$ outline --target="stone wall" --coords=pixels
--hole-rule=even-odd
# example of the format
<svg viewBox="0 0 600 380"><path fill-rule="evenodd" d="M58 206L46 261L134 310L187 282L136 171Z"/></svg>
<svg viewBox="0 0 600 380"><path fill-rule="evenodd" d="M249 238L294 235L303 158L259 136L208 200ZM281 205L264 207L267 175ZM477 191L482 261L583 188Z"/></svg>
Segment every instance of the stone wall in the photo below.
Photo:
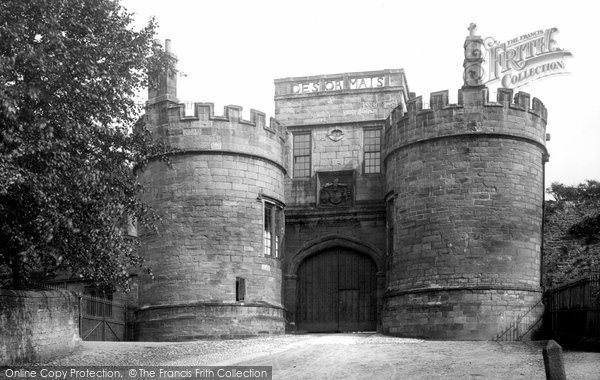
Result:
<svg viewBox="0 0 600 380"><path fill-rule="evenodd" d="M377 280L378 291L377 300L379 314L382 306L382 296L384 290L385 216L381 207L358 207L345 213L337 212L318 211L290 212L286 217L286 252L282 262L284 270L284 305L287 312L286 317L288 330L294 331L297 311L297 271L303 260L309 256L335 247L350 249L370 256L378 267Z"/></svg>
<svg viewBox="0 0 600 380"><path fill-rule="evenodd" d="M167 218L157 234L143 234L143 253L147 265L153 268L154 280L142 275L140 283L138 323L144 323L145 310L153 306L180 305L202 301L207 302L236 302L235 293L236 276L246 278L246 296L249 301L270 303L276 306L280 305L281 267L278 259L263 255L263 205L258 196L262 191L283 200L283 180L281 171L267 163L233 155L204 155L177 156L172 158L172 167L157 163L150 166L144 174L154 190L144 199Z"/></svg>
<svg viewBox="0 0 600 380"><path fill-rule="evenodd" d="M514 290L506 288L485 287L481 286L474 289L466 287L455 289L446 288L438 290L434 289L429 290L423 289L418 291L412 290L402 293L387 294L384 301L383 326L382 332L386 334L410 337L432 338L443 340L490 340L497 336L499 329L513 322L539 300L542 292Z"/></svg>
<svg viewBox="0 0 600 380"><path fill-rule="evenodd" d="M275 112L277 120L286 126L342 123L385 119L391 110L400 105L404 105L405 99L402 94L409 94L403 69L389 69L379 71L324 75L318 76L285 78L275 80Z"/></svg>
<svg viewBox="0 0 600 380"><path fill-rule="evenodd" d="M78 327L78 299L76 295L70 292L61 290L47 291L17 291L0 289L0 365L5 365L22 362L44 360L73 350L80 342Z"/></svg>
<svg viewBox="0 0 600 380"><path fill-rule="evenodd" d="M291 206L298 205L315 205L317 201L318 178L314 173L319 172L343 171L350 170L355 172L354 181L354 199L358 203L375 199L379 201L383 198L385 190L383 174L364 174L363 141L364 128L383 128L383 123L371 122L367 126L363 125L336 127L344 133L344 138L339 141L333 141L326 136L332 129L331 125L320 126L311 128L310 131L313 144L312 153L312 169L313 175L307 178L285 178L285 185L286 203ZM292 168L292 157L288 156L288 167ZM289 127L290 133L300 129Z"/></svg>
<svg viewBox="0 0 600 380"><path fill-rule="evenodd" d="M351 170L355 172L355 182L354 193L356 202L375 200L381 201L383 194L383 174L364 174L363 134L365 129L383 129L384 121L394 107L405 104L408 91L403 69L304 77L286 78L275 80L276 90L275 101L276 119L292 134L300 132L311 134L311 175L306 178L293 178L293 152L292 135L288 140L284 160L291 173L286 178L286 202L291 208L296 205L313 206L317 203L317 181L316 172L326 172ZM328 87L332 82L339 86L332 85Z"/></svg>
<svg viewBox="0 0 600 380"><path fill-rule="evenodd" d="M448 105L446 92L432 94L431 109L423 110L420 98L410 99L406 115L400 109L393 112L387 124L384 152L388 195L388 202L393 202L393 251L389 263L383 325L385 332L400 335L450 339L492 339L508 322L540 300L541 233L544 180L546 110L536 98L530 108L529 94L519 93L512 104L512 90L499 90L497 103L488 102L486 88L462 89L458 105Z"/></svg>
<svg viewBox="0 0 600 380"><path fill-rule="evenodd" d="M281 303L281 267L279 258L265 253L263 239L265 201L282 208L284 201L284 173L283 159L285 134L281 126L273 120L267 125L264 113L252 110L250 120L241 119L242 107L227 105L223 116L214 115L212 104L196 103L193 116L185 116L183 105L167 100L156 102L152 98L147 111L147 123L154 136L177 149L171 157L171 166L157 160L151 162L139 178L146 189L142 198L164 218L157 235L141 229L142 253L154 276L141 275L139 282L139 309L136 315L136 337L140 340L185 340L209 336L235 336L283 332L284 321ZM245 295L243 301L236 297L236 280L245 279Z"/></svg>
<svg viewBox="0 0 600 380"><path fill-rule="evenodd" d="M168 305L140 310L142 311L143 325L136 325L136 335L140 341L158 339L162 341L175 341L222 338L227 339L260 335L279 334L284 334L284 315L283 308L260 302L235 303L217 302L191 302L177 306Z"/></svg>
<svg viewBox="0 0 600 380"><path fill-rule="evenodd" d="M275 83L276 87L275 104L277 120L291 133L311 133L311 165L310 176L303 178L293 178L293 135L288 138L286 160L290 173L285 179L286 219L286 249L282 262L285 275L284 288L284 301L287 312L288 328L292 330L296 319L297 299L297 269L308 253L317 254L327 249L343 248L370 255L380 271L377 280L378 287L383 290L383 280L385 241L384 177L382 172L366 174L364 168L364 134L366 129L379 129L383 132L384 121L394 107L405 104L408 91L403 70L382 70L380 71L278 79ZM337 205L326 205L320 202L319 191L336 177L344 185L350 188L351 200ZM381 305L381 290L378 294L378 304Z"/></svg>

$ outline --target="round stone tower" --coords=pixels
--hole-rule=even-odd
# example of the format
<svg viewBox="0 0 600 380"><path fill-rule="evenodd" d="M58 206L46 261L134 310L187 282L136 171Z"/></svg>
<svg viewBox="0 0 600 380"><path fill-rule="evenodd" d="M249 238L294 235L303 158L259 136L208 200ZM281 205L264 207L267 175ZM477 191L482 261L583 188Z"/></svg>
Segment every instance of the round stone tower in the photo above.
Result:
<svg viewBox="0 0 600 380"><path fill-rule="evenodd" d="M394 335L446 339L485 340L494 339L525 313L540 313L541 303L540 279L544 180L544 165L547 160L545 133L547 112L541 101L522 92L517 93L513 100L512 90L499 89L496 102L488 102L488 90L481 82L481 38L472 34L465 43L465 83L459 93L457 106L448 104L448 91L431 93L429 109L423 109L422 97L410 98L405 113L400 107L394 111L386 122L383 153L387 186L388 225L390 250L382 325L383 332Z"/></svg>
<svg viewBox="0 0 600 380"><path fill-rule="evenodd" d="M159 160L151 161L140 177L145 189L142 197L164 218L157 233L141 232L141 253L154 274L140 276L139 309L136 315L136 335L138 340L181 340L215 337L284 333L284 322L281 294L282 275L279 258L283 236L283 179L285 172L283 165L284 131L273 119L267 125L264 113L251 110L250 121L241 119L241 106L226 106L223 116L215 116L211 103L195 103L193 116L186 116L184 107L176 98L176 77L165 74L159 82L158 90L150 91L145 120L152 135L178 150L171 155L171 166Z"/></svg>

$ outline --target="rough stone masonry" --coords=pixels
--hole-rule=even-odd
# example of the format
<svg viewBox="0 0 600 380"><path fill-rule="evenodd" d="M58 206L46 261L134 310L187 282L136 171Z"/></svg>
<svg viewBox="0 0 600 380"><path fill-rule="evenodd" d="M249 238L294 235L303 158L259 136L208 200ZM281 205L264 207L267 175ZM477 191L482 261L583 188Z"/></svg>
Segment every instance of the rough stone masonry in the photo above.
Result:
<svg viewBox="0 0 600 380"><path fill-rule="evenodd" d="M488 90L480 81L482 39L473 32L465 42L465 82L458 95L458 104L448 104L448 90L430 94L430 108L423 107L423 99L409 92L404 71L400 69L277 79L275 83L275 118L267 122L264 113L251 110L249 120L243 120L240 106L226 106L222 117L214 114L212 103L195 103L193 115L187 116L177 98L175 78L165 74L158 89L149 90L146 119L154 136L177 148L170 167L156 160L140 176L147 190L142 197L165 217L158 235L141 230L142 252L156 277L141 276L136 328L138 340L174 340L281 333L287 331L320 332L377 330L392 335L448 339L490 340L540 300L541 233L547 111L541 102L525 93L500 88L496 101L488 100Z"/></svg>

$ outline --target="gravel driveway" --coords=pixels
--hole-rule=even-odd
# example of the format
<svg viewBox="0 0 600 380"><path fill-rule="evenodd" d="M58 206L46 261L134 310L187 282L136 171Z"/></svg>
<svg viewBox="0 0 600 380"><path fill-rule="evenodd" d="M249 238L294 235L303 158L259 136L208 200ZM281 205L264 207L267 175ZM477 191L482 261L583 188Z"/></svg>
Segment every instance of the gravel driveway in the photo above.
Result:
<svg viewBox="0 0 600 380"><path fill-rule="evenodd" d="M173 343L159 342L83 342L80 348L69 356L45 363L35 363L49 365L159 365L163 366L244 365L262 365L273 366L273 379L387 379L452 378L512 379L516 378L545 379L541 350L544 342L530 343L504 343L473 341L431 341L389 337L371 333L356 334L317 334L272 336L235 340L201 341ZM568 379L600 379L600 353L574 352L566 351L564 357Z"/></svg>

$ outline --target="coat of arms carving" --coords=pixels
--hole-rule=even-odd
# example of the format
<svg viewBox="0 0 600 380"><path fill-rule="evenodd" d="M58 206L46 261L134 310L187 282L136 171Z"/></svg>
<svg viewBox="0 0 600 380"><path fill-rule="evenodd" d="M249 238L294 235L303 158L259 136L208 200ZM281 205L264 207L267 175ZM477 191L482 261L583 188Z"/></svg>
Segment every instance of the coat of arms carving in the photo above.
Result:
<svg viewBox="0 0 600 380"><path fill-rule="evenodd" d="M338 178L335 178L332 183L327 183L321 187L319 197L320 203L323 205L337 206L341 205L345 205L349 203L351 199L350 193L350 189L349 185L344 183L340 183Z"/></svg>
<svg viewBox="0 0 600 380"><path fill-rule="evenodd" d="M344 170L340 171L322 171L317 172L317 205L320 207L345 207L354 205L354 190L355 172L352 170Z"/></svg>

